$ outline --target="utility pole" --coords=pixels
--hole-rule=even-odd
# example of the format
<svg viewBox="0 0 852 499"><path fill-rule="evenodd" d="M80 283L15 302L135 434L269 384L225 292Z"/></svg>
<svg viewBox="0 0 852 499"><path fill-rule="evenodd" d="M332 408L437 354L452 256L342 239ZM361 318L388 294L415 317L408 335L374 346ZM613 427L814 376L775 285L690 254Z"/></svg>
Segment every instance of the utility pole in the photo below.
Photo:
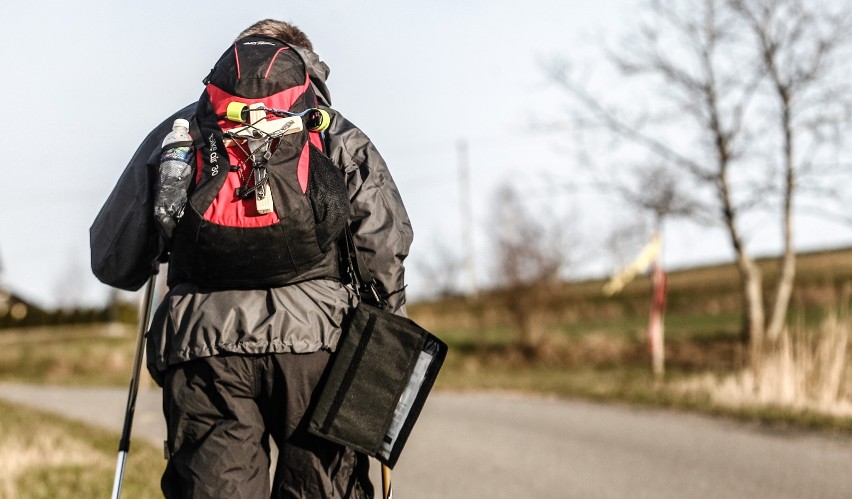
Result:
<svg viewBox="0 0 852 499"><path fill-rule="evenodd" d="M652 356L652 369L656 379L662 379L665 372L665 347L664 318L667 288L667 276L663 267L662 234L662 219L657 217L655 237L660 241L659 249L653 263L651 279L652 283L651 304L648 329L648 339Z"/></svg>
<svg viewBox="0 0 852 499"><path fill-rule="evenodd" d="M478 292L478 285L476 277L473 220L470 181L468 145L466 139L460 139L457 143L457 152L459 176L459 193L461 216L462 245L464 253L464 265L468 278L467 288L471 296L476 296Z"/></svg>

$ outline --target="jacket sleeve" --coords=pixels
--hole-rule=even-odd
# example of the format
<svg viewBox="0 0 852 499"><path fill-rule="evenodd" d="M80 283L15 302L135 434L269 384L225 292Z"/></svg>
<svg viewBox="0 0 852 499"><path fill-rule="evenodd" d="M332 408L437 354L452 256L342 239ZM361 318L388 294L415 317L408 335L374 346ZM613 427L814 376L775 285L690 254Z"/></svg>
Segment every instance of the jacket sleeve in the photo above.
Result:
<svg viewBox="0 0 852 499"><path fill-rule="evenodd" d="M90 228L91 268L96 277L105 284L127 290L138 290L154 272L161 250L160 238L153 215L153 198L162 140L170 131L174 119L191 117L195 109L194 102L161 123L141 143Z"/></svg>
<svg viewBox="0 0 852 499"><path fill-rule="evenodd" d="M363 132L337 112L329 108L332 118L328 134L329 155L333 161L345 170L350 200L350 224L355 244L369 271L378 283L379 291L386 297L392 312L403 316L407 315L405 308L404 260L408 255L413 238L412 227L398 190L385 162L371 141Z"/></svg>

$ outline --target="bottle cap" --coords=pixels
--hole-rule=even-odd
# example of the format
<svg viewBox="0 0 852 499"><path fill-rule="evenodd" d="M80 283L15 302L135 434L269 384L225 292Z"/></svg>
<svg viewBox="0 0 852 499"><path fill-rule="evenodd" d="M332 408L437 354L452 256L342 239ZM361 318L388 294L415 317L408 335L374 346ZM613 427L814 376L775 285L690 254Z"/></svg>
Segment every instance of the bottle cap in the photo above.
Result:
<svg viewBox="0 0 852 499"><path fill-rule="evenodd" d="M188 130L189 128L189 124L188 120L180 118L174 120L173 125L173 129L177 128L178 127L182 127Z"/></svg>

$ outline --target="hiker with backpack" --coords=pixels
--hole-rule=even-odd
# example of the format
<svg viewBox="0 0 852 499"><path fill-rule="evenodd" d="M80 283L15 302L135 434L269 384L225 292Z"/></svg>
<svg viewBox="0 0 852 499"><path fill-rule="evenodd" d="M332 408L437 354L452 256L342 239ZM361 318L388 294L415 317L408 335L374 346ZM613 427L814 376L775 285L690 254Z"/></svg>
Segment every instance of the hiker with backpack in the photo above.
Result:
<svg viewBox="0 0 852 499"><path fill-rule="evenodd" d="M163 406L168 432L168 463L161 482L165 497L269 497L269 435L280 450L271 487L271 497L373 497L366 456L311 434L306 430L306 411L338 341L346 317L357 299L347 282L338 242L348 228L387 309L405 316L404 264L413 236L408 216L387 166L367 136L333 108L325 81L330 70L313 51L311 42L299 28L281 21L262 20L243 31L212 68L199 101L181 109L154 129L140 145L91 227L92 270L103 283L127 290L139 289L163 261L168 261L168 292L155 313L146 343L148 371L163 390ZM189 188L177 209L162 210L163 162L173 159L162 145L178 119L186 120L190 141L181 144L191 150Z"/></svg>

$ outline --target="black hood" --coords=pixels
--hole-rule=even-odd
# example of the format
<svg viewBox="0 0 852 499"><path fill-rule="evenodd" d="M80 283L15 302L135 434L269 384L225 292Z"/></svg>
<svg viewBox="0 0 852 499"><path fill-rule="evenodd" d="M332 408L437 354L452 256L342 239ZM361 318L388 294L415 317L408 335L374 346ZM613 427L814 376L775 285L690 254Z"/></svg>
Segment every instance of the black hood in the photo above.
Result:
<svg viewBox="0 0 852 499"><path fill-rule="evenodd" d="M331 106L331 100L330 93L326 85L326 81L330 72L329 68L325 63L321 61L318 55L312 51L303 47L290 45L301 57L305 63L315 93L320 104L327 106Z"/></svg>

